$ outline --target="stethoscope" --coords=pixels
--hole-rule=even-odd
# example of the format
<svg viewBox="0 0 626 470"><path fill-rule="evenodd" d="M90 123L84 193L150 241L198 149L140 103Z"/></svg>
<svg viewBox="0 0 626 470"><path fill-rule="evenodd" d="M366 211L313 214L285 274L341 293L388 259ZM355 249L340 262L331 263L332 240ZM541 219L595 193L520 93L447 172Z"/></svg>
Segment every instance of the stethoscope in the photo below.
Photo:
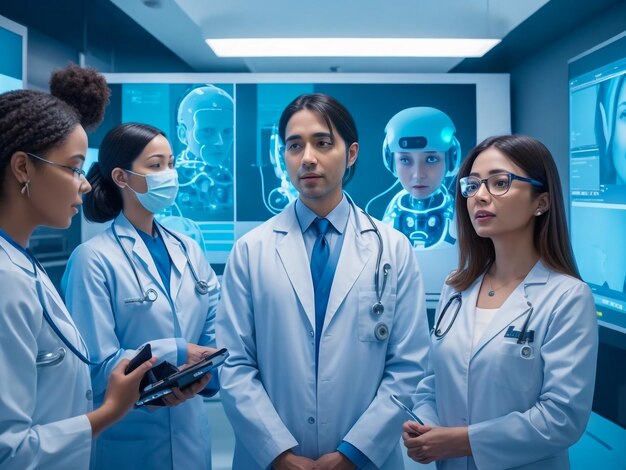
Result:
<svg viewBox="0 0 626 470"><path fill-rule="evenodd" d="M111 226L112 232L116 240L128 262L132 270L138 286L141 293L141 297L128 298L123 301L126 303L139 303L148 302L152 303L156 301L158 297L157 291L152 288L145 289L138 274L135 264L121 241L116 229L115 222ZM159 229L164 231L174 238L180 245L195 282L195 291L200 295L207 295L210 289L207 282L200 279L195 270L188 254L187 247L179 237L171 231L159 224L154 223Z"/></svg>
<svg viewBox="0 0 626 470"><path fill-rule="evenodd" d="M462 297L461 293L457 292L448 300L444 307L442 312L439 317L432 331L436 338L441 339L446 336L449 331L454 323L457 317L459 312L462 305ZM443 332L440 327L442 321L452 304L455 304L456 307L454 311L453 316L451 321Z"/></svg>
<svg viewBox="0 0 626 470"><path fill-rule="evenodd" d="M384 247L383 239L372 217L364 211L360 210L368 219L372 227L361 231L360 233L374 232L377 237L378 243L378 251L374 277L374 281L376 297L376 301L371 308L371 312L376 319L383 314L385 309L382 300L391 266L388 262L383 265L383 276L382 285L380 285L380 268ZM375 325L374 332L376 340L383 341L389 337L389 326L384 322L379 322Z"/></svg>
<svg viewBox="0 0 626 470"><path fill-rule="evenodd" d="M460 292L456 292L447 301L431 333L439 340L443 339L450 330L457 317L462 305L462 295ZM528 327L534 308L531 302L527 301L528 310L526 312L526 317L522 327L517 338L517 344L524 345L520 351L522 357L527 358L531 356L532 352L532 347L528 345L529 341L528 334ZM442 331L441 326L441 322L450 308L454 308L451 321L446 328Z"/></svg>
<svg viewBox="0 0 626 470"><path fill-rule="evenodd" d="M362 234L369 232L374 232L377 237L378 245L378 251L375 269L374 280L376 299L370 310L373 316L377 319L383 314L385 309L382 300L391 266L388 262L383 265L383 275L382 286L380 282L380 269L384 247L383 239L372 217L364 211L360 210L367 218L372 227L359 232ZM374 335L378 341L385 341L389 336L389 327L385 322L379 321L374 328ZM352 209L357 208L349 195L344 193ZM298 214L294 206L294 212L298 220Z"/></svg>
<svg viewBox="0 0 626 470"><path fill-rule="evenodd" d="M66 336L62 333L49 314L45 306L45 294L43 291L43 283L38 280L38 268L45 274L45 270L38 260L28 251L18 244L0 228L0 236L21 253L31 262L35 278L37 296L41 305L44 318L55 334L62 342L79 360L88 365L96 365L97 363L91 361L72 344ZM47 367L56 365L63 361L66 355L66 350L62 346L53 351L38 354L36 358L36 367Z"/></svg>

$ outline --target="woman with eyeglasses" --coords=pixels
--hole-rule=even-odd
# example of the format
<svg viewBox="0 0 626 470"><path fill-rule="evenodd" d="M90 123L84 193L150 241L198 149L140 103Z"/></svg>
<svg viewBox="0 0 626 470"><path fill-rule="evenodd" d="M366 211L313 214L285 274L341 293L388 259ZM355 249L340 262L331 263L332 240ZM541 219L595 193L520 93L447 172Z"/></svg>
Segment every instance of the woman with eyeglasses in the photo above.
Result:
<svg viewBox="0 0 626 470"><path fill-rule="evenodd" d="M124 361L113 371L103 404L93 411L92 390L87 362L89 356L81 337L57 292L40 264L26 248L32 232L40 225L58 228L67 228L81 203L81 196L92 189L81 170L87 149L87 137L84 128L95 127L102 119L109 94L104 78L93 70L71 66L53 75L50 83L52 94L26 90L14 91L0 94L0 469L84 469L89 468L92 438L125 415L139 397L139 382L154 361L147 361L127 376L123 373L128 361Z"/></svg>
<svg viewBox="0 0 626 470"><path fill-rule="evenodd" d="M460 254L459 268L446 280L431 337L429 372L418 386L414 411L425 423L405 422L403 440L411 458L421 463L437 462L438 469L494 469L513 468L536 469L569 469L568 449L583 433L591 411L597 352L597 332L594 302L590 289L580 280L569 242L560 182L555 163L550 153L542 143L530 137L509 135L486 139L471 151L460 170L456 196L456 206Z"/></svg>

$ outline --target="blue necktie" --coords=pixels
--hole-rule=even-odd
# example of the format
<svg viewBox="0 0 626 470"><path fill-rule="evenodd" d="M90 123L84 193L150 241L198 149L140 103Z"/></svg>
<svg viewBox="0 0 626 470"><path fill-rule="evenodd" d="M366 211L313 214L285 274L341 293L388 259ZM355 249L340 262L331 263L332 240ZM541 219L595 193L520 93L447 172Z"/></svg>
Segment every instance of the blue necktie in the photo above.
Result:
<svg viewBox="0 0 626 470"><path fill-rule="evenodd" d="M317 218L313 221L313 225L317 233L316 241L313 247L310 263L314 289L317 289L318 284L328 261L330 252L327 240L325 236L329 230L330 222L324 218Z"/></svg>
<svg viewBox="0 0 626 470"><path fill-rule="evenodd" d="M317 218L312 222L317 233L317 237L312 251L310 267L313 281L315 300L315 326L316 376L317 376L320 340L329 296L330 288L329 282L322 282L320 285L320 280L328 262L330 251L327 240L325 236L330 228L330 222L324 218Z"/></svg>

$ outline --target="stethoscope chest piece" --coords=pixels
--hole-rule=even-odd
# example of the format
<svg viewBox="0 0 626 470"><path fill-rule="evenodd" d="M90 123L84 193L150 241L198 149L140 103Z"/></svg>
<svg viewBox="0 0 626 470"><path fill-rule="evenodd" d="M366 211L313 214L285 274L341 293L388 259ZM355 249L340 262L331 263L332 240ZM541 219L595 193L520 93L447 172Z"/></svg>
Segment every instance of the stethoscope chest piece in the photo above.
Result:
<svg viewBox="0 0 626 470"><path fill-rule="evenodd" d="M53 352L42 353L38 354L36 358L36 367L47 367L56 365L63 361L66 355L66 351L62 346Z"/></svg>
<svg viewBox="0 0 626 470"><path fill-rule="evenodd" d="M527 345L526 345L521 348L520 353L521 357L527 359L525 358L530 358L532 355L532 347Z"/></svg>
<svg viewBox="0 0 626 470"><path fill-rule="evenodd" d="M202 295L206 295L209 291L209 286L207 282L202 280L200 280L196 282L195 289L198 294Z"/></svg>
<svg viewBox="0 0 626 470"><path fill-rule="evenodd" d="M145 300L151 302L155 302L157 299L158 295L155 289L151 288L149 288L145 293Z"/></svg>
<svg viewBox="0 0 626 470"><path fill-rule="evenodd" d="M384 308L383 304L379 301L378 301L372 305L372 312L374 315L379 316L383 314L384 310Z"/></svg>
<svg viewBox="0 0 626 470"><path fill-rule="evenodd" d="M389 330L387 324L383 322L380 322L376 324L374 333L377 340L382 341L387 339L389 335Z"/></svg>

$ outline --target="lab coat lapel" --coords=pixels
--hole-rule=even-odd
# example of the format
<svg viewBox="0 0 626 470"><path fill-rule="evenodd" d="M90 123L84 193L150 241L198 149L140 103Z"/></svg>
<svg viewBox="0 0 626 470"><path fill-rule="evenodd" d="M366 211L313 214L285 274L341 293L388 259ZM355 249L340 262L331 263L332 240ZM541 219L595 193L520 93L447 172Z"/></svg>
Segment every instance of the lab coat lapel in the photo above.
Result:
<svg viewBox="0 0 626 470"><path fill-rule="evenodd" d="M277 237L276 250L283 266L289 278L293 288L305 312L312 328L315 324L315 308L313 287L309 261L301 229L295 216L295 211L292 203L276 216L274 230Z"/></svg>
<svg viewBox="0 0 626 470"><path fill-rule="evenodd" d="M373 253L377 251L378 241L374 232L360 233L363 229L371 228L368 219L352 206L351 208L350 217L347 225L341 252L334 276L325 317L324 328L331 322L338 309L349 293ZM371 275L371 286L374 290L374 273Z"/></svg>
<svg viewBox="0 0 626 470"><path fill-rule="evenodd" d="M187 259L184 254L184 248L182 247L180 242L166 231L159 227L159 230L162 236L169 255L172 262L172 266L170 284L170 289L172 300L175 300L182 284L182 280L186 269L190 269L187 264Z"/></svg>
<svg viewBox="0 0 626 470"><path fill-rule="evenodd" d="M31 275L35 276L35 272L31 260L26 257L26 255L13 246L6 240L0 236L0 248L4 250L7 254L12 263L19 267Z"/></svg>
<svg viewBox="0 0 626 470"><path fill-rule="evenodd" d="M480 275L466 291L462 293L462 306L457 317L459 331L464 332L461 337L468 340L462 344L467 348L465 357L471 357L472 349L472 340L474 332L477 299L484 275ZM451 321L454 313L454 308L452 304L446 313L447 319L444 317L442 329L446 328L448 324L446 321ZM457 328L457 325L452 324L452 329ZM461 341L458 346L461 347Z"/></svg>
<svg viewBox="0 0 626 470"><path fill-rule="evenodd" d="M519 284L500 308L486 329L479 342L473 352L473 356L477 354L488 342L500 335L504 335L506 328L514 322L515 329L520 330L530 307L531 303L527 295L527 290L528 286L545 284L549 277L549 270L545 267L541 261L538 261L523 281ZM521 317L521 321L517 320Z"/></svg>
<svg viewBox="0 0 626 470"><path fill-rule="evenodd" d="M127 251L131 247L132 252L129 253L139 272L143 266L144 271L148 272L154 284L158 286L165 295L167 295L167 290L165 290L162 281L150 252L134 227L122 212L116 219L115 224L118 235L120 239ZM150 286L144 285L144 289L148 289ZM127 268L132 270L131 266Z"/></svg>

